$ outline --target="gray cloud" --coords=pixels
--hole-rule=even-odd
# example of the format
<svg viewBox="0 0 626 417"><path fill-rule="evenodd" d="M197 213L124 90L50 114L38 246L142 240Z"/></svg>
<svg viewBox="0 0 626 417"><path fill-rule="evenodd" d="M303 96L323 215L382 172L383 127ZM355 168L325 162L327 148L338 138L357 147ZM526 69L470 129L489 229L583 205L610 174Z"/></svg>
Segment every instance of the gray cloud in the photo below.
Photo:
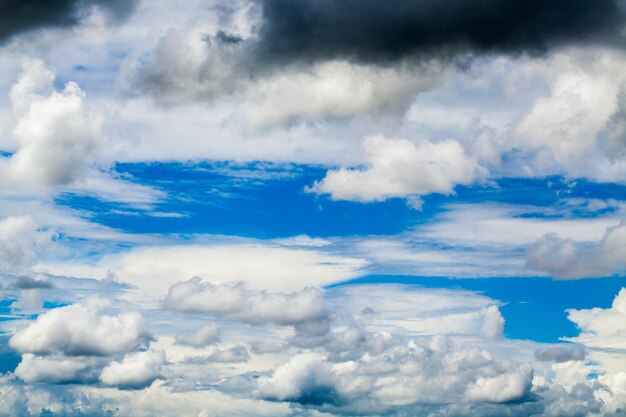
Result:
<svg viewBox="0 0 626 417"><path fill-rule="evenodd" d="M503 52L508 53L540 53L554 46L589 42L616 43L624 23L624 13L619 0L580 1L558 0L533 1L521 0L455 0L442 2L437 0L392 1L367 0L262 0L263 20L257 54L268 62L310 61L334 59L347 59L370 63L388 63L412 56L432 57L451 56L461 53Z"/></svg>
<svg viewBox="0 0 626 417"><path fill-rule="evenodd" d="M78 24L85 15L89 13L91 7L97 7L102 9L110 20L119 21L130 15L135 8L138 1L133 0L6 0L0 0L0 43L19 33L40 28L57 27L71 27Z"/></svg>
<svg viewBox="0 0 626 417"><path fill-rule="evenodd" d="M55 287L51 282L46 280L28 276L18 276L16 281L11 284L10 283L10 287L19 289L23 289L27 290L32 289L51 289Z"/></svg>

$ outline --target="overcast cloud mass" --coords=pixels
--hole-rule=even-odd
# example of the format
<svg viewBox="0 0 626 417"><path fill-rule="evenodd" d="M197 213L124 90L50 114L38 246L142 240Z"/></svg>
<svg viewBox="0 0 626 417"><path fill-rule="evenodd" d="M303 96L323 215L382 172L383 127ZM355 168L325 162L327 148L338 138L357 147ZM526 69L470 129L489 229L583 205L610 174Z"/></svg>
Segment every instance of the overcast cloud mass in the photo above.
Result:
<svg viewBox="0 0 626 417"><path fill-rule="evenodd" d="M0 417L210 417L214 416L393 417L620 417L626 408L626 3L621 0L232 0L0 1Z"/></svg>

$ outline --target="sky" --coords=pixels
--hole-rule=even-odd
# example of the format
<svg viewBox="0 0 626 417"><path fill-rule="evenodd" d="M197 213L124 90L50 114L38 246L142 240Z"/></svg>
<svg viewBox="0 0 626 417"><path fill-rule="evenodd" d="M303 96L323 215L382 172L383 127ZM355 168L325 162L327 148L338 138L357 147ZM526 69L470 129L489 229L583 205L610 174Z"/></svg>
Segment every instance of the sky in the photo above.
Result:
<svg viewBox="0 0 626 417"><path fill-rule="evenodd" d="M281 417L620 417L626 411L626 9L625 0L0 0L0 416L21 417Z"/></svg>

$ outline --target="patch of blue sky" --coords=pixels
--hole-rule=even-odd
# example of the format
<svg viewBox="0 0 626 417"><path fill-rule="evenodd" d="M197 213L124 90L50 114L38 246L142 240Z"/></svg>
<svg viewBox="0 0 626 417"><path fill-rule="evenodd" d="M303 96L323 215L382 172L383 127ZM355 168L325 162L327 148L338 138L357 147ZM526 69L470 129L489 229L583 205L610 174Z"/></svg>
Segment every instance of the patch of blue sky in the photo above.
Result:
<svg viewBox="0 0 626 417"><path fill-rule="evenodd" d="M155 187L165 192L168 196L149 210L116 203L102 201L90 196L66 193L57 198L56 203L84 212L94 222L132 233L195 234L217 234L266 239L305 234L314 237L382 235L393 235L428 222L445 209L447 204L472 203L486 203L533 206L538 209L525 211L524 217L591 217L603 215L616 210L616 206L605 203L592 205L588 201L626 200L626 186L614 184L595 183L584 180L571 181L558 177L536 179L516 178L504 178L485 184L457 187L454 195L447 196L435 194L424 196L423 210L415 210L398 198L367 204L345 201L334 201L326 196L317 196L304 190L325 176L326 168L315 166L251 163L247 164L202 162L198 163L150 163L116 164L115 169L120 175L140 184Z"/></svg>
<svg viewBox="0 0 626 417"><path fill-rule="evenodd" d="M334 285L351 285L369 283L399 283L432 288L460 289L474 291L502 302L500 309L505 321L504 336L514 339L530 340L545 343L555 343L566 337L573 337L579 335L579 329L567 319L567 309L610 308L614 298L621 288L626 287L626 277L619 277L573 280L555 280L548 278L525 277L503 278L456 279L444 277L429 277L390 275L371 275Z"/></svg>

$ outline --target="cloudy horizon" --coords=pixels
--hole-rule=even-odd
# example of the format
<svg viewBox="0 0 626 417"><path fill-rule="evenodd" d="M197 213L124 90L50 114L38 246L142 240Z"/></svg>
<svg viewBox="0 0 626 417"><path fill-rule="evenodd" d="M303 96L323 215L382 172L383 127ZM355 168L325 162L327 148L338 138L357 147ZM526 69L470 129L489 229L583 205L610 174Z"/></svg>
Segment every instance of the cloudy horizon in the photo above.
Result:
<svg viewBox="0 0 626 417"><path fill-rule="evenodd" d="M239 416L619 417L626 411L626 5L623 0L384 0L30 0L0 0L0 416L182 417Z"/></svg>

